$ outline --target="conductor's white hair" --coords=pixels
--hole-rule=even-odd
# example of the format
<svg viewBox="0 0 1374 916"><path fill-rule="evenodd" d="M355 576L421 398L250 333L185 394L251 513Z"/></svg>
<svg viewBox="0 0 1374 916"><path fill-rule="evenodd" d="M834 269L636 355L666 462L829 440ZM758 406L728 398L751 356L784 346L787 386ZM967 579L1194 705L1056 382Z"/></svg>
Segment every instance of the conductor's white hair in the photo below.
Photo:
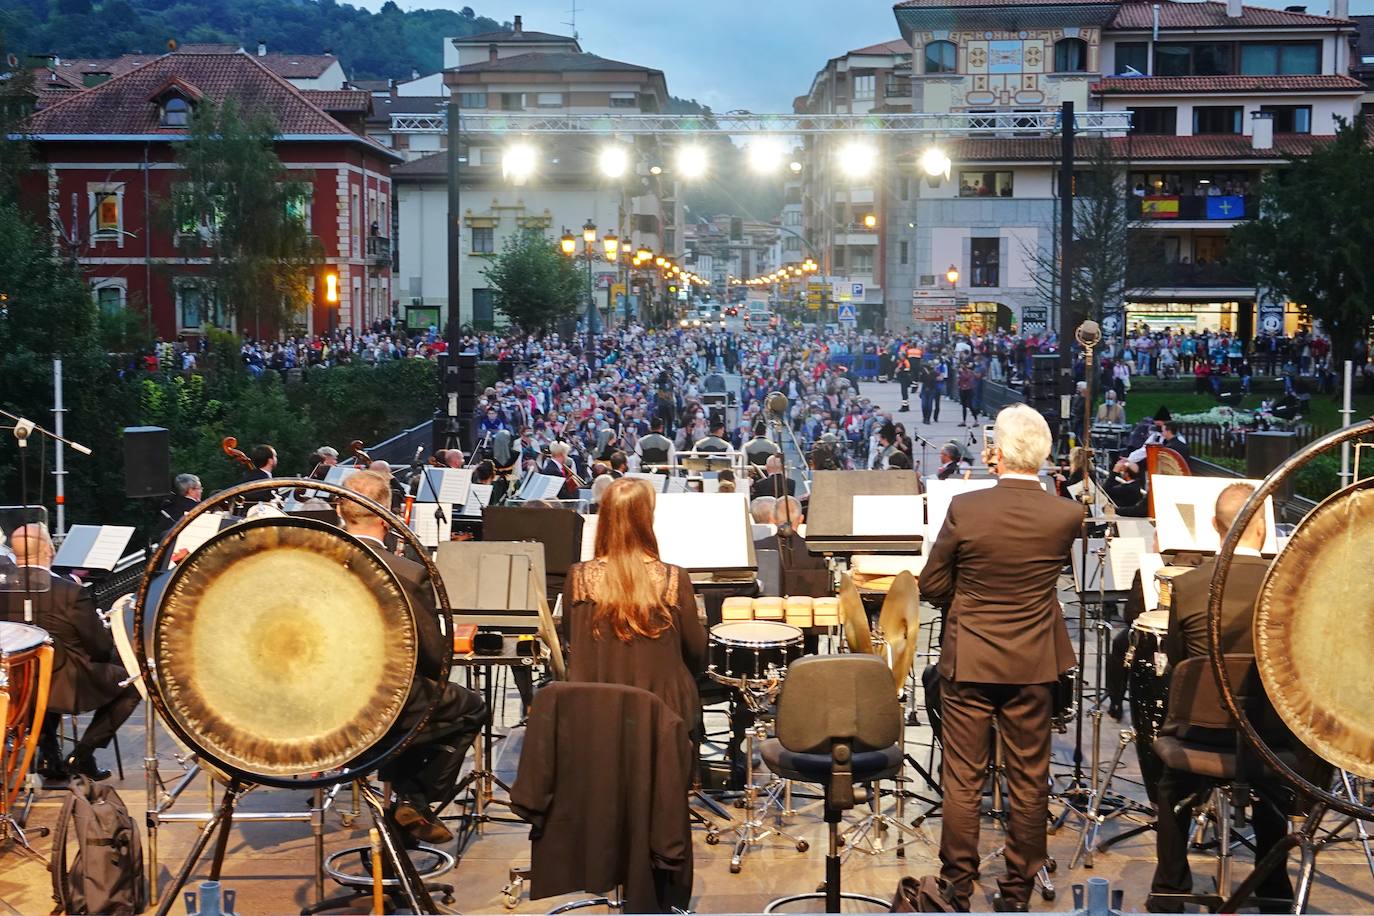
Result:
<svg viewBox="0 0 1374 916"><path fill-rule="evenodd" d="M554 456L566 456L570 451L570 447L568 443L560 441L556 441L550 444L549 449L550 454Z"/></svg>
<svg viewBox="0 0 1374 916"><path fill-rule="evenodd" d="M1047 423L1039 413L1025 404L1013 404L1000 411L997 416L994 429L994 441L1001 453L1003 466L1007 471L1026 474L1037 474L1049 457L1052 445L1052 437Z"/></svg>

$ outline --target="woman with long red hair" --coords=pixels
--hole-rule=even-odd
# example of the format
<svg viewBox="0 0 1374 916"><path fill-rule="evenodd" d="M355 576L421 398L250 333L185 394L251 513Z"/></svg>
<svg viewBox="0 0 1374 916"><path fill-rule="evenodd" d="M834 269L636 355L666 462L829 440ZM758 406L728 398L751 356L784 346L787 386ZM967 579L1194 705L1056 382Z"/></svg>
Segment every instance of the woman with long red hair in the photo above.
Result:
<svg viewBox="0 0 1374 916"><path fill-rule="evenodd" d="M695 677L704 669L707 642L687 570L661 562L653 524L655 493L643 479L623 478L615 481L599 498L594 559L571 567L563 596L564 629L568 637L569 677L572 681L612 683L645 689L661 697L696 736L701 712Z"/></svg>

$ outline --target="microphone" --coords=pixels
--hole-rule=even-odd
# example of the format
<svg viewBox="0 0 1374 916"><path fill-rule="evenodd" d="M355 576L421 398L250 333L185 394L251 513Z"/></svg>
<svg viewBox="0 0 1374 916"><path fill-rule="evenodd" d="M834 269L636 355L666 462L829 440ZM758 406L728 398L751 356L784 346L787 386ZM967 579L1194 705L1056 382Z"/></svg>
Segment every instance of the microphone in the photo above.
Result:
<svg viewBox="0 0 1374 916"><path fill-rule="evenodd" d="M1075 340L1086 349L1094 349L1100 341L1102 336L1101 329L1097 322L1090 319L1081 323L1075 331Z"/></svg>
<svg viewBox="0 0 1374 916"><path fill-rule="evenodd" d="M412 464L417 465L421 463L421 458L423 450L423 446L417 446L414 456L412 460Z"/></svg>
<svg viewBox="0 0 1374 916"><path fill-rule="evenodd" d="M774 416L781 417L787 410L789 404L787 396L779 391L773 391L765 398L765 408L768 413Z"/></svg>

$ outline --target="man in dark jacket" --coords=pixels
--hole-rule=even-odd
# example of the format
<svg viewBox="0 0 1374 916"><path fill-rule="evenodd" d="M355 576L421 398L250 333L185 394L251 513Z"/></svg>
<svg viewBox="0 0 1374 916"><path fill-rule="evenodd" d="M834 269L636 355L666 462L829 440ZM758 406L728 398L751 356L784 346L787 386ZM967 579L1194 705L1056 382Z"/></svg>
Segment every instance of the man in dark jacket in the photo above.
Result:
<svg viewBox="0 0 1374 916"><path fill-rule="evenodd" d="M202 483L196 475L188 474L181 474L176 477L174 482L176 494L159 508L157 540L161 540L164 535L173 528L180 519L200 502L203 496Z"/></svg>
<svg viewBox="0 0 1374 916"><path fill-rule="evenodd" d="M29 622L46 630L54 641L54 661L47 715L42 729L43 775L59 779L74 771L94 780L107 779L111 774L97 764L94 751L107 746L141 700L133 684L121 685L128 675L116 657L113 639L96 612L93 593L69 579L57 577L48 572L55 554L47 526L35 523L15 528L9 538L18 566L30 568L30 575L46 576L42 591L13 591L0 593L0 619L20 623ZM64 765L55 733L60 714L95 711L90 723ZM32 619L26 619L25 602L32 600Z"/></svg>

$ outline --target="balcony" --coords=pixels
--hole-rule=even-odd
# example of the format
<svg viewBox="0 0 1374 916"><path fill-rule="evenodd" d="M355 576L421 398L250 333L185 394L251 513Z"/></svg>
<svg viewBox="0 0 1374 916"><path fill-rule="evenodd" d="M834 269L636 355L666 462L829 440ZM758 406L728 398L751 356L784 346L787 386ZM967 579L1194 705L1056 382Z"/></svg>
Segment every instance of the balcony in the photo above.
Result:
<svg viewBox="0 0 1374 916"><path fill-rule="evenodd" d="M1253 219L1257 215L1258 203L1253 196L1150 195L1143 197L1132 195L1128 200L1128 217L1134 220L1165 223L1184 221L1222 222Z"/></svg>
<svg viewBox="0 0 1374 916"><path fill-rule="evenodd" d="M1256 285L1255 277L1236 265L1224 263L1132 263L1128 269L1128 286L1136 290L1165 289L1253 289Z"/></svg>
<svg viewBox="0 0 1374 916"><path fill-rule="evenodd" d="M368 259L377 262L391 263L391 240L385 237L375 236L367 236L366 252Z"/></svg>

